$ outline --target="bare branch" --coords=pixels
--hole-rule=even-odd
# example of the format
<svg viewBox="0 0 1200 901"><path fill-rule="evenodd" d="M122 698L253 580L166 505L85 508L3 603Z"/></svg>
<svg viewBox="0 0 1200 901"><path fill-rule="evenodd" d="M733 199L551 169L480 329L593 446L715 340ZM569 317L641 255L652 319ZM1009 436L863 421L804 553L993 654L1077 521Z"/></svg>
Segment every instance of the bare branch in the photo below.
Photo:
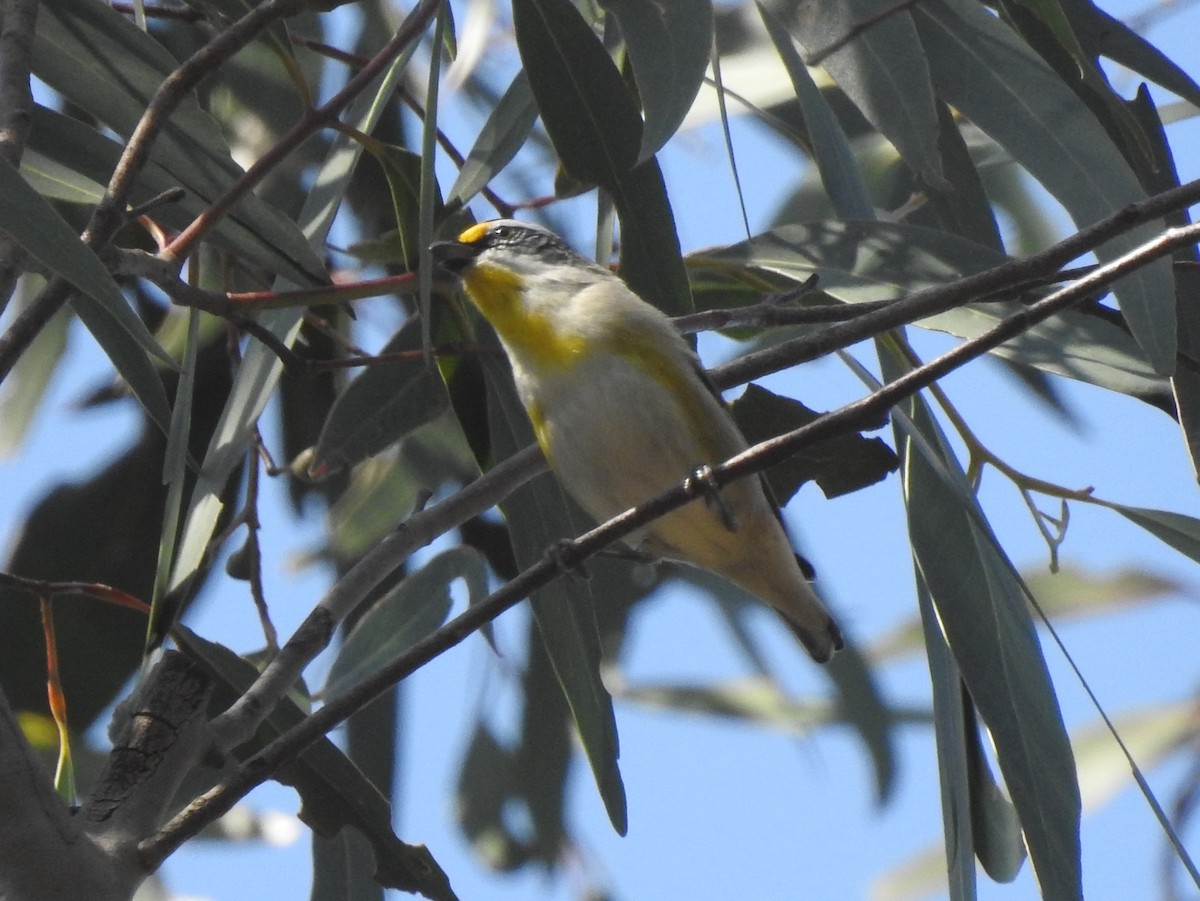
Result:
<svg viewBox="0 0 1200 901"><path fill-rule="evenodd" d="M1200 179L1128 206L1040 252L949 283L920 291L853 319L745 356L721 368L714 376L718 385L738 384L841 349L890 329L941 313L966 303L980 301L1031 283L1040 283L1052 278L1064 266L1124 232L1200 201ZM1094 283L1096 292L1112 283L1111 277L1095 281L1086 276L1073 284ZM1109 267L1099 267L1093 272L1107 272Z"/></svg>

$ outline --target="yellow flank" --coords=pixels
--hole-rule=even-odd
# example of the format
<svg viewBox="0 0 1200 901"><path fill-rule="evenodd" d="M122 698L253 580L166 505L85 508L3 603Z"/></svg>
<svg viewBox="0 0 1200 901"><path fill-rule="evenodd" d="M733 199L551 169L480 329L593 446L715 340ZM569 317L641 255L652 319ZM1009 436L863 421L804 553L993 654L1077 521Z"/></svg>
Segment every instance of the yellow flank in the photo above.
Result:
<svg viewBox="0 0 1200 901"><path fill-rule="evenodd" d="M531 364L544 369L566 369L581 359L586 347L585 339L577 335L565 334L555 329L547 316L527 309L522 296L524 283L520 275L506 268L480 263L471 268L464 276L464 284L469 296L508 346ZM464 233L463 241L472 228Z"/></svg>
<svg viewBox="0 0 1200 901"><path fill-rule="evenodd" d="M681 407L685 421L689 423L695 440L710 462L719 462L730 452L728 448L718 447L713 430L708 425L711 415L706 396L696 391L685 368L691 361L671 357L663 350L657 337L626 322L618 323L608 338L607 352L615 354L637 367L662 387Z"/></svg>
<svg viewBox="0 0 1200 901"><path fill-rule="evenodd" d="M553 463L552 451L548 435L546 417L540 405L535 402L528 405L526 409L538 443L548 463Z"/></svg>

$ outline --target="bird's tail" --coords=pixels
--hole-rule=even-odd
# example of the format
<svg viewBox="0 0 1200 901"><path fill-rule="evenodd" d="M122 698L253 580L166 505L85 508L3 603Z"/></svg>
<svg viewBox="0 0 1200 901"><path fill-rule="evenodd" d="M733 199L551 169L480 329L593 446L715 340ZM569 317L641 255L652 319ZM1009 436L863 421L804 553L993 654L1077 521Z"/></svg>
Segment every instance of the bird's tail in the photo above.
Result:
<svg viewBox="0 0 1200 901"><path fill-rule="evenodd" d="M772 605L780 617L801 643L816 663L826 663L831 659L834 653L844 647L844 639L839 626L832 616L821 605L820 609L824 614L824 620L814 626L814 617L809 613L802 622L780 607ZM815 600L816 596L810 589L809 592Z"/></svg>
<svg viewBox="0 0 1200 901"><path fill-rule="evenodd" d="M828 662L836 651L844 646L843 635L835 619L812 588L800 567L793 567L759 567L752 573L739 573L735 581L770 604L800 641L814 661L821 663Z"/></svg>

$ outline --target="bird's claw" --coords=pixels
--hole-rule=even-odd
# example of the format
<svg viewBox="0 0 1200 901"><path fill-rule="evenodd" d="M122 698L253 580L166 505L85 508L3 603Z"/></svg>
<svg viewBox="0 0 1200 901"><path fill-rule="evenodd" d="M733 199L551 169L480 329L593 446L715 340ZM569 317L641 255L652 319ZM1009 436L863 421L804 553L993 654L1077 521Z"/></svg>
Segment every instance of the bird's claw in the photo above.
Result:
<svg viewBox="0 0 1200 901"><path fill-rule="evenodd" d="M711 509L715 509L722 523L730 531L735 533L738 529L738 524L733 514L720 492L720 487L716 482L712 467L706 464L693 470L687 481L687 486L689 490L698 492L704 496L706 505Z"/></svg>
<svg viewBox="0 0 1200 901"><path fill-rule="evenodd" d="M555 565L562 574L575 578L590 579L590 573L583 562L569 563L563 558L566 552L575 547L575 543L572 539L564 538L559 540L546 549L546 555Z"/></svg>

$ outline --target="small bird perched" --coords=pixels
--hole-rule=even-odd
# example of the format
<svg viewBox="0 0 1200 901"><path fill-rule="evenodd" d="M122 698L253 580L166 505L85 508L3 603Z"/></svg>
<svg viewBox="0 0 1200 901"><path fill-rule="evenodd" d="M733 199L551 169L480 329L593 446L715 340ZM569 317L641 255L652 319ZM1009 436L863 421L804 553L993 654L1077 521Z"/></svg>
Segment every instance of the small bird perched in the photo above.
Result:
<svg viewBox="0 0 1200 901"><path fill-rule="evenodd" d="M550 231L514 220L496 220L469 227L455 241L437 242L430 248L443 267L460 276L468 296L494 327L512 364L516 385L543 453L562 485L592 517L601 523L675 486L703 465L722 462L748 447L694 353L663 313L640 298L615 274L583 257ZM750 477L728 484L717 497L694 501L656 520L628 540L655 555L684 562L719 575L772 605L816 660L825 663L844 643L837 624L809 585L762 478Z"/></svg>

